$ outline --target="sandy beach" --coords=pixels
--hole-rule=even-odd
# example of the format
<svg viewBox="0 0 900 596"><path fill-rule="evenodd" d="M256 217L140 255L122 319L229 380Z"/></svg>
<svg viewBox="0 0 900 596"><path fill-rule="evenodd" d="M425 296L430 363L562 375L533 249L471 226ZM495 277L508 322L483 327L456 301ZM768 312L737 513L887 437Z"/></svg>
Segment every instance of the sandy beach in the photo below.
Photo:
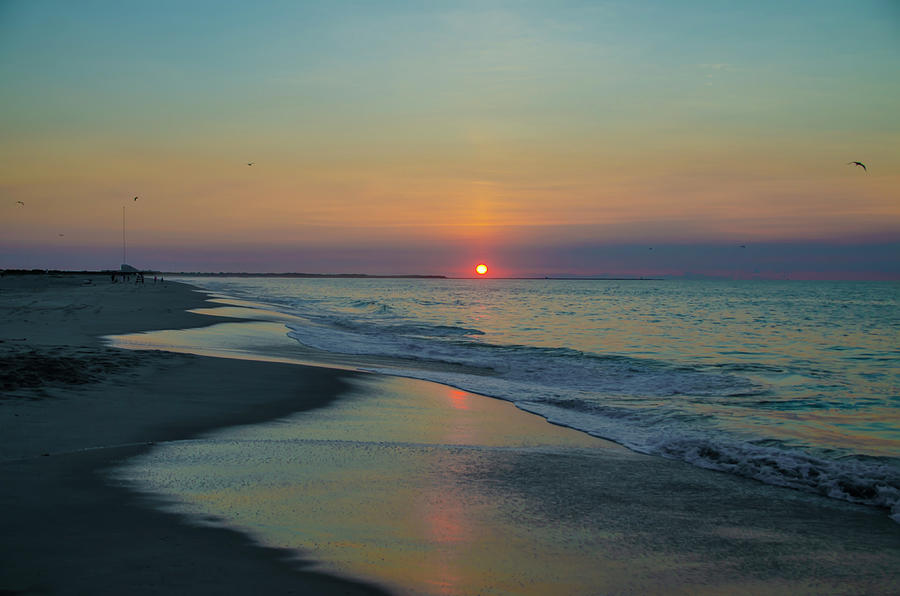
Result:
<svg viewBox="0 0 900 596"><path fill-rule="evenodd" d="M217 318L203 295L182 284L112 285L107 277L41 276L0 278L0 350L2 381L0 407L0 594L324 594L383 593L611 594L728 593L888 594L896 591L900 575L900 527L879 510L813 496L631 452L613 444L549 424L506 403L429 383L285 362L233 358L110 348L101 336L159 330L189 329L239 325L245 317L257 350L300 362L314 357L278 334L278 322L234 307ZM248 470L265 470L265 480L249 487L249 492L219 491L176 506L151 492L127 489L152 479L155 453L169 454L174 467L202 456L207 445L230 443L243 458L244 444L262 428L274 440L298 446L290 462L305 461L304 467L248 458L242 466L210 465L237 487ZM221 522L240 503L263 498L275 501L275 516L239 524L201 524L204 513ZM300 486L280 511L269 480L278 486ZM274 519L284 527L284 538L252 531ZM169 343L182 332L166 332Z"/></svg>
<svg viewBox="0 0 900 596"><path fill-rule="evenodd" d="M108 277L60 276L6 276L0 280L2 384L0 419L0 594L242 594L379 593L378 589L303 569L295 554L258 547L237 533L192 526L177 517L155 511L137 496L103 482L101 475L105 469L145 450L150 443L191 437L213 428L269 419L327 403L344 389L344 375L331 370L260 362L246 362L158 352L136 353L105 347L99 337L108 333L205 325L216 319L184 311L204 305L204 297L182 284L111 284Z"/></svg>

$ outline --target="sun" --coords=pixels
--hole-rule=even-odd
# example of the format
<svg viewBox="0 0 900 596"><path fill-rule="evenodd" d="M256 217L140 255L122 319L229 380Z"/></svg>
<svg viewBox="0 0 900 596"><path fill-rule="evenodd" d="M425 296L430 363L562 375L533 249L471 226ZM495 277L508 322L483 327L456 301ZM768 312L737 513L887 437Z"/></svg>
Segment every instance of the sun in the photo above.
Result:
<svg viewBox="0 0 900 596"><path fill-rule="evenodd" d="M487 273L488 269L487 265L483 263L479 263L475 268L476 273L479 275L484 275Z"/></svg>

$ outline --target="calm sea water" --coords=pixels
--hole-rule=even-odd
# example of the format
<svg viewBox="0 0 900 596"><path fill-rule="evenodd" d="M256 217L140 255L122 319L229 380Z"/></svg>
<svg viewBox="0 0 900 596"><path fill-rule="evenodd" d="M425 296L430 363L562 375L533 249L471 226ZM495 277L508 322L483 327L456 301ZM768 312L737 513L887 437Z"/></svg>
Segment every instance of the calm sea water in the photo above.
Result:
<svg viewBox="0 0 900 596"><path fill-rule="evenodd" d="M846 500L887 508L900 522L900 287L897 283L624 281L193 278L187 281L208 290L269 305L272 309L301 318L288 326L288 336L307 346L338 353L392 356L417 363L415 367L382 369L378 372L426 379L509 401L554 422L617 442L632 449ZM471 374L446 372L446 362L479 367Z"/></svg>

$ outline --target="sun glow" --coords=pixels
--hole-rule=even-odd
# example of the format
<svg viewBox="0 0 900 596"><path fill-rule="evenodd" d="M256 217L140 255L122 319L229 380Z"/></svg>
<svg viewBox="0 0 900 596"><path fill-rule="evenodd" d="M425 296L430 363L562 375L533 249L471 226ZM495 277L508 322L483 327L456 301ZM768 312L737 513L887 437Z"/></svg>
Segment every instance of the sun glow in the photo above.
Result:
<svg viewBox="0 0 900 596"><path fill-rule="evenodd" d="M478 275L484 275L487 273L488 269L487 265L486 265L482 263L480 264L476 265L475 270Z"/></svg>

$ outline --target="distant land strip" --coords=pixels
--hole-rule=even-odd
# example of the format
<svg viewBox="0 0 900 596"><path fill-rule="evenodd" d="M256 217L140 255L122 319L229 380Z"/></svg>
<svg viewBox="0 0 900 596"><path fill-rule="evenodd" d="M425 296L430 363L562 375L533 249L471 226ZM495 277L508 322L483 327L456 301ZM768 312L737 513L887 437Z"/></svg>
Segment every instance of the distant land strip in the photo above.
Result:
<svg viewBox="0 0 900 596"><path fill-rule="evenodd" d="M65 270L33 269L0 269L0 274L7 275L94 275L129 274L137 273L189 277L280 277L303 278L401 278L424 279L448 279L443 275L420 275L416 274L404 275L376 275L352 273L331 273L327 274L290 272L280 273L217 272L181 272L152 270L150 269L122 271L118 269L94 270Z"/></svg>
<svg viewBox="0 0 900 596"><path fill-rule="evenodd" d="M258 273L236 272L218 272L214 273L194 272L161 272L166 275L194 277L276 277L299 278L365 278L388 279L394 278L411 279L448 279L443 275L404 274L392 275L379 275L355 273L329 273L325 274L313 273L286 272L280 273Z"/></svg>

